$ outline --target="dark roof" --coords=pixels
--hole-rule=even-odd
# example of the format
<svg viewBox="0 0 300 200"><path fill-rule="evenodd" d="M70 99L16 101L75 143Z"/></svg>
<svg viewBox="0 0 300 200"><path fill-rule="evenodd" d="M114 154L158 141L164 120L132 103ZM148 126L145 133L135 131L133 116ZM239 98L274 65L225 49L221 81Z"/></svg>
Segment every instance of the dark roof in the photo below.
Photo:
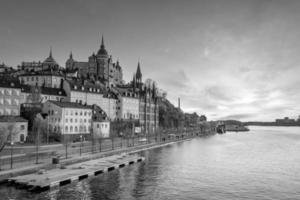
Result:
<svg viewBox="0 0 300 200"><path fill-rule="evenodd" d="M70 83L71 89L72 90L77 91L81 91L93 93L99 93L103 94L105 90L105 87L103 85L95 84L94 84L90 82L88 82L83 85L79 79L78 81L72 80L68 80L69 85Z"/></svg>
<svg viewBox="0 0 300 200"><path fill-rule="evenodd" d="M48 75L55 76L59 76L63 77L63 76L62 72L56 71L52 71L49 70L45 71L41 71L26 73L19 76L50 76Z"/></svg>
<svg viewBox="0 0 300 200"><path fill-rule="evenodd" d="M0 87L11 88L20 88L20 83L18 79L16 78L4 76L0 76Z"/></svg>
<svg viewBox="0 0 300 200"><path fill-rule="evenodd" d="M38 88L41 90L41 94L50 95L62 96L66 96L66 94L64 90L59 88L42 87ZM26 93L30 93L33 86L27 85L21 85L21 91Z"/></svg>
<svg viewBox="0 0 300 200"><path fill-rule="evenodd" d="M27 122L27 120L19 116L0 116L0 122Z"/></svg>
<svg viewBox="0 0 300 200"><path fill-rule="evenodd" d="M88 109L92 109L92 106L88 105L85 105L73 102L67 102L53 101L49 100L48 102L50 102L60 107L65 108L75 108Z"/></svg>

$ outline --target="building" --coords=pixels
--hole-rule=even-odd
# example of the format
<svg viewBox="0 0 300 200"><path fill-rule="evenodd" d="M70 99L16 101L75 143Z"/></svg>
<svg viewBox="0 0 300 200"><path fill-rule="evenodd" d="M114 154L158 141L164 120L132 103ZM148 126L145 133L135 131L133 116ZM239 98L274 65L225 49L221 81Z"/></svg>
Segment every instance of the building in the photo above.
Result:
<svg viewBox="0 0 300 200"><path fill-rule="evenodd" d="M154 133L157 129L159 125L159 113L158 100L159 98L157 94L157 89L154 83L147 85L142 82L142 75L140 65L140 63L138 63L137 70L133 78L132 84L133 90L137 92L139 99L139 123L141 127L141 131L147 133Z"/></svg>
<svg viewBox="0 0 300 200"><path fill-rule="evenodd" d="M43 106L42 112L48 114L48 125L49 131L63 135L71 135L90 134L91 132L92 111L92 107L84 105L78 103L53 101L47 101Z"/></svg>
<svg viewBox="0 0 300 200"><path fill-rule="evenodd" d="M104 40L102 36L102 38L101 45L99 50L98 50L97 54L94 53L89 57L87 62L81 62L74 60L73 55L71 52L70 56L66 62L66 69L67 71L71 71L78 70L78 77L80 78L98 80L105 84L107 86L113 86L124 83L123 82L123 77L122 68L119 63L120 62L113 63L112 58L113 57L109 56L107 50L105 49Z"/></svg>
<svg viewBox="0 0 300 200"><path fill-rule="evenodd" d="M38 72L44 70L52 70L56 71L60 68L58 64L55 60L52 55L52 49L50 49L50 51L49 55L43 62L39 61L38 62L34 61L30 62L22 62L21 65L18 66L18 70L20 71L31 72Z"/></svg>
<svg viewBox="0 0 300 200"><path fill-rule="evenodd" d="M97 105L102 109L104 110L110 120L115 120L117 117L117 112L116 108L117 100L117 96L107 88L99 82L95 84L91 83L84 83L80 81L75 81L67 80L69 81L64 81L63 85L63 89L65 90L67 97L67 101L80 103L89 105L93 105L93 104Z"/></svg>
<svg viewBox="0 0 300 200"><path fill-rule="evenodd" d="M7 116L19 116L20 114L21 93L21 88L19 83L16 79L0 77L0 116L4 115Z"/></svg>
<svg viewBox="0 0 300 200"><path fill-rule="evenodd" d="M60 88L63 80L64 80L64 77L62 73L57 71L53 71L51 70L49 71L42 71L26 73L19 76L19 81L20 79L21 84L26 85L37 86L41 87Z"/></svg>
<svg viewBox="0 0 300 200"><path fill-rule="evenodd" d="M106 138L110 137L110 122L107 117L106 113L98 106L97 105L93 105L92 124L92 130L93 136L97 139L102 138Z"/></svg>
<svg viewBox="0 0 300 200"><path fill-rule="evenodd" d="M28 122L23 118L19 116L0 116L0 134L6 134L8 139L7 142L25 142L28 134L27 130ZM9 135L11 135L11 139L10 137Z"/></svg>
<svg viewBox="0 0 300 200"><path fill-rule="evenodd" d="M139 118L139 99L137 95L132 89L133 88L129 88L118 86L120 87L114 88L116 89L118 93L117 110L117 119L120 120L138 120Z"/></svg>
<svg viewBox="0 0 300 200"><path fill-rule="evenodd" d="M58 101L65 101L67 98L66 94L64 90L59 88L39 87L35 86L21 85L21 103L44 103L49 100Z"/></svg>
<svg viewBox="0 0 300 200"><path fill-rule="evenodd" d="M22 64L18 66L18 69L19 71L32 72L42 71L43 70L43 66L41 61L35 62L37 61L27 62L23 61L25 62L20 63Z"/></svg>
<svg viewBox="0 0 300 200"><path fill-rule="evenodd" d="M295 119L291 119L287 117L286 117L282 119L276 119L276 123L285 124L292 124L296 122Z"/></svg>

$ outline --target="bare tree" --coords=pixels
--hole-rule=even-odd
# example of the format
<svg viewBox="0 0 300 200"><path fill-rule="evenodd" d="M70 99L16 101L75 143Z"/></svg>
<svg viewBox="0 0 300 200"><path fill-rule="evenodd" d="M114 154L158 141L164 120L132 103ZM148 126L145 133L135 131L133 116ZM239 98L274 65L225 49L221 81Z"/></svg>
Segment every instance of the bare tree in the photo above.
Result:
<svg viewBox="0 0 300 200"><path fill-rule="evenodd" d="M19 133L19 128L18 130L17 126L15 122L8 122L7 124L0 127L0 152L4 149L7 143L13 141L15 136Z"/></svg>

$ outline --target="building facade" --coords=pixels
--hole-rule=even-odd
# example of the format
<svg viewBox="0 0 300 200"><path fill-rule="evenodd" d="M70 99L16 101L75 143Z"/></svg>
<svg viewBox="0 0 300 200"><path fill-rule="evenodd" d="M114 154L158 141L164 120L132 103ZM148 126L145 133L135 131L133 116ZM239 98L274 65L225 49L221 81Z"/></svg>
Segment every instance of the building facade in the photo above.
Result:
<svg viewBox="0 0 300 200"><path fill-rule="evenodd" d="M20 104L22 99L21 98L21 89L20 85L17 80L15 80L5 79L1 78L0 83L0 117L1 115L12 116L19 116L20 114Z"/></svg>
<svg viewBox="0 0 300 200"><path fill-rule="evenodd" d="M0 134L9 134L11 135L11 139L9 136L8 141L9 142L25 142L28 134L28 121L23 118L19 116L0 116Z"/></svg>
<svg viewBox="0 0 300 200"><path fill-rule="evenodd" d="M64 79L63 75L59 72L49 71L41 71L39 72L34 72L23 74L19 76L19 81L20 79L21 84L35 86L43 87L56 88L60 88L63 80L65 80Z"/></svg>
<svg viewBox="0 0 300 200"><path fill-rule="evenodd" d="M133 89L129 88L119 88L121 87L115 89L118 91L117 111L117 119L120 120L138 120L139 118L139 99L136 93L131 90Z"/></svg>
<svg viewBox="0 0 300 200"><path fill-rule="evenodd" d="M117 112L116 108L117 102L117 96L106 88L100 85L92 84L85 84L85 85L78 82L70 81L64 81L63 86L67 96L67 100L71 102L75 102L90 105L97 105L102 108L107 115L110 120L115 120L117 117Z"/></svg>
<svg viewBox="0 0 300 200"><path fill-rule="evenodd" d="M112 58L113 57L109 56L107 51L105 48L103 37L102 38L101 45L99 50L98 50L97 54L93 54L89 57L87 62L80 62L73 59L73 56L71 52L69 59L66 62L66 67L67 71L71 71L78 70L78 76L82 78L92 79L96 80L100 80L101 82L105 83L106 86L114 86L120 84L122 84L123 80L123 76L122 69L118 61L115 63L113 63Z"/></svg>
<svg viewBox="0 0 300 200"><path fill-rule="evenodd" d="M48 114L48 127L51 132L58 133L62 135L70 135L87 134L91 134L92 109L90 106L86 106L78 103L66 102L51 101L47 101L43 106L43 113Z"/></svg>
<svg viewBox="0 0 300 200"><path fill-rule="evenodd" d="M49 100L58 101L65 101L67 98L66 94L64 90L59 88L37 87L35 86L21 85L21 103L44 103Z"/></svg>

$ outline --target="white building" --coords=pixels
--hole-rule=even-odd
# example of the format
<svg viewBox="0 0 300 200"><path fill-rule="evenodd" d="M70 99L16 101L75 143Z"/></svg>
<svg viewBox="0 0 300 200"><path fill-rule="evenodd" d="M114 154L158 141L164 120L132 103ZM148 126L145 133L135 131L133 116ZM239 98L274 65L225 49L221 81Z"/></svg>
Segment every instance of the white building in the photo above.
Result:
<svg viewBox="0 0 300 200"><path fill-rule="evenodd" d="M25 142L28 134L28 124L27 120L19 116L0 116L0 134L6 134L6 138L8 135L8 139L7 142ZM9 135L13 135L12 136L10 139Z"/></svg>
<svg viewBox="0 0 300 200"><path fill-rule="evenodd" d="M139 118L139 99L135 93L129 89L121 88L117 88L118 93L119 92L117 104L117 117L120 121L121 119L125 120L138 120Z"/></svg>
<svg viewBox="0 0 300 200"><path fill-rule="evenodd" d="M75 102L90 105L98 105L103 110L104 110L110 120L115 120L117 117L117 109L116 111L117 97L111 92L107 92L105 88L102 87L104 86L99 85L85 84L85 85L71 81L64 81L63 86L67 96L67 100L71 102Z"/></svg>
<svg viewBox="0 0 300 200"><path fill-rule="evenodd" d="M49 100L58 101L63 101L67 99L66 94L64 90L62 89L57 88L39 87L39 88L34 86L22 85L21 88L21 103L36 103L38 102L33 102L32 95L34 95L34 93L40 94L40 98L39 102L42 103L44 103ZM39 91L34 91L37 90Z"/></svg>
<svg viewBox="0 0 300 200"><path fill-rule="evenodd" d="M91 126L92 114L92 110L91 106L87 106L77 103L69 102L47 101L43 106L42 112L48 114L48 127L50 131L62 134L62 135L67 134L71 135L76 134L90 134Z"/></svg>
<svg viewBox="0 0 300 200"><path fill-rule="evenodd" d="M34 86L38 86L43 87L41 86L52 88L60 88L61 83L64 78L62 74L58 72L48 71L37 71L39 72L35 72L23 74L19 76L19 81L20 79L21 84Z"/></svg>
<svg viewBox="0 0 300 200"><path fill-rule="evenodd" d="M93 121L92 123L93 133L96 138L106 138L110 137L110 122L108 121Z"/></svg>
<svg viewBox="0 0 300 200"><path fill-rule="evenodd" d="M20 114L21 91L20 84L16 81L12 80L4 79L1 78L0 83L0 116L2 115L9 116L13 115L14 116L19 116Z"/></svg>

